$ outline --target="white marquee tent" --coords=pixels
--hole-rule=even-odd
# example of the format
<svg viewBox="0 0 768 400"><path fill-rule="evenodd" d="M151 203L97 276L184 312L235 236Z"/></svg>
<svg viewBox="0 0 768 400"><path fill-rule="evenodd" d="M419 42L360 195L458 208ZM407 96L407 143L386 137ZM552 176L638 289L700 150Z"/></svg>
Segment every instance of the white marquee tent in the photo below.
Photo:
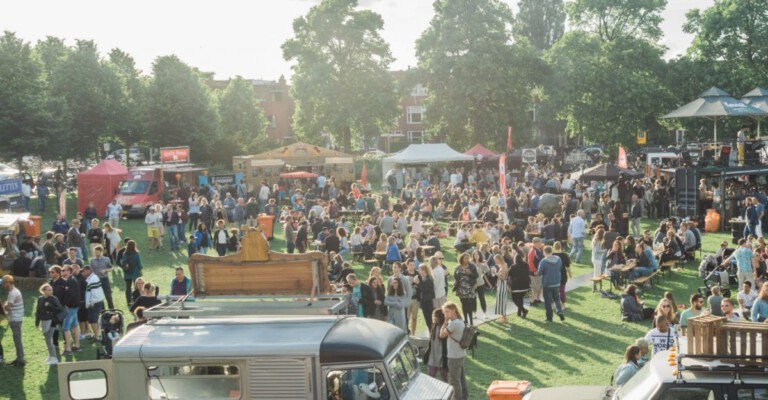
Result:
<svg viewBox="0 0 768 400"><path fill-rule="evenodd" d="M412 144L401 151L389 157L382 159L382 171L384 175L390 170L399 166L405 166L421 164L461 161L473 161L474 157L459 152L453 149L444 143L437 143L435 144Z"/></svg>

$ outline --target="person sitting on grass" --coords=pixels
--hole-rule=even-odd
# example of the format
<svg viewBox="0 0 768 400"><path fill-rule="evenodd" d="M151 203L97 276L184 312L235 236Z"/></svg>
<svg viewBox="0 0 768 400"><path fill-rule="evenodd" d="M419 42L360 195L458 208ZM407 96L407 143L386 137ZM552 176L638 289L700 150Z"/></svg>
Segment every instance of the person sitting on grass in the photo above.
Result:
<svg viewBox="0 0 768 400"><path fill-rule="evenodd" d="M644 308L644 301L639 301L637 293L637 288L634 284L629 284L622 295L621 302L622 321L636 322L653 318L654 309L650 308Z"/></svg>

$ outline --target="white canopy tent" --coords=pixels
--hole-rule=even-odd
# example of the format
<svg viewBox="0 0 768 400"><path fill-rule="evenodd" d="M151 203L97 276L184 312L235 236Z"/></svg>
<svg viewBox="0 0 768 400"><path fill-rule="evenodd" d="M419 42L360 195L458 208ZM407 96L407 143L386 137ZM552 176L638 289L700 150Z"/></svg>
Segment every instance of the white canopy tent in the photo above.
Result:
<svg viewBox="0 0 768 400"><path fill-rule="evenodd" d="M444 143L437 143L435 144L412 144L401 151L389 157L382 159L382 172L385 178L388 171L399 166L405 166L421 164L461 161L473 161L474 157L459 152L453 149Z"/></svg>

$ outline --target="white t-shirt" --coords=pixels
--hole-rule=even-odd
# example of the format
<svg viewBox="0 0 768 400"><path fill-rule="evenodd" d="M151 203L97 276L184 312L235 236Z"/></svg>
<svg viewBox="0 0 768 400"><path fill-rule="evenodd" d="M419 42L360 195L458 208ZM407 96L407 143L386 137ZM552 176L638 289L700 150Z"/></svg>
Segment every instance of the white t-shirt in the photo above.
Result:
<svg viewBox="0 0 768 400"><path fill-rule="evenodd" d="M222 230L219 231L217 237L217 243L220 244L227 244L227 236L226 231L222 229Z"/></svg>
<svg viewBox="0 0 768 400"><path fill-rule="evenodd" d="M149 212L145 217L145 224L149 227L159 227L162 223L162 215L156 212L155 213Z"/></svg>
<svg viewBox="0 0 768 400"><path fill-rule="evenodd" d="M445 289L446 279L445 275L446 273L444 269L439 267L436 267L433 271L432 270L433 274L435 298L439 299L445 297L447 294Z"/></svg>
<svg viewBox="0 0 768 400"><path fill-rule="evenodd" d="M646 334L645 339L650 343L653 348L653 352L654 354L661 351L667 350L674 345L675 338L672 325L671 325L665 333L660 332L658 328L654 328Z"/></svg>
<svg viewBox="0 0 768 400"><path fill-rule="evenodd" d="M750 294L745 294L743 290L738 292L738 298L739 302L743 304L743 306L747 308L751 308L758 296L756 290L752 290L748 293Z"/></svg>
<svg viewBox="0 0 768 400"><path fill-rule="evenodd" d="M7 301L9 307L8 318L9 321L16 322L23 321L24 313L23 297L18 289L14 287L8 294Z"/></svg>

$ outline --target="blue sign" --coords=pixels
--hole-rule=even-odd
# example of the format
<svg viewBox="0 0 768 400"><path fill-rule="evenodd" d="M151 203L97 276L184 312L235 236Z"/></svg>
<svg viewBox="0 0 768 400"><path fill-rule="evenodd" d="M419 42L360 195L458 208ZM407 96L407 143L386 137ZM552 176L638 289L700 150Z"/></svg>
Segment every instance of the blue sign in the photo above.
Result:
<svg viewBox="0 0 768 400"><path fill-rule="evenodd" d="M21 193L22 179L9 179L5 180L0 180L0 195L12 195Z"/></svg>

